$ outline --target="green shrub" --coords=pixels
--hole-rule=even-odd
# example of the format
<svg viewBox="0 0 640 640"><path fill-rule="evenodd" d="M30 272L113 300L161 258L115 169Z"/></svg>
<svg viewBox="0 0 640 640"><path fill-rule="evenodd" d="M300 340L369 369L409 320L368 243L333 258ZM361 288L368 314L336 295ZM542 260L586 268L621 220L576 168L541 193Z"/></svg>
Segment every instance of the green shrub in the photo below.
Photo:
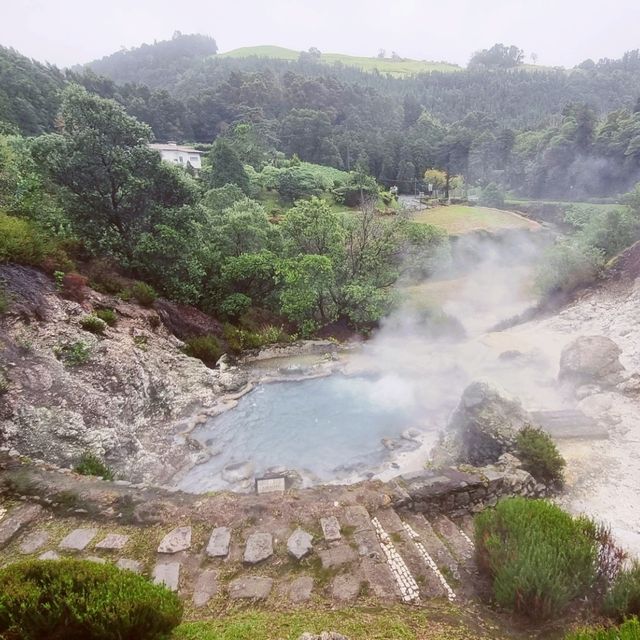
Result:
<svg viewBox="0 0 640 640"><path fill-rule="evenodd" d="M208 335L206 336L200 336L187 339L185 343L184 351L186 355L199 359L208 366L213 367L224 352L219 341L215 336Z"/></svg>
<svg viewBox="0 0 640 640"><path fill-rule="evenodd" d="M78 462L74 467L74 471L79 474L84 475L97 476L110 481L114 479L114 475L112 470L98 457L94 453L86 452L81 457Z"/></svg>
<svg viewBox="0 0 640 640"><path fill-rule="evenodd" d="M496 507L478 514L475 519L475 534L478 565L491 579L494 599L498 605L534 618L546 618L560 613L574 599L587 594L596 581L597 548L594 523L583 517L574 518L549 501L520 498L509 498L500 501Z"/></svg>
<svg viewBox="0 0 640 640"><path fill-rule="evenodd" d="M223 332L224 337L231 350L235 353L239 353L247 349L257 349L271 344L288 342L292 339L290 335L286 333L282 327L277 327L273 325L267 325L256 331L252 331L236 327L230 324L225 324Z"/></svg>
<svg viewBox="0 0 640 640"><path fill-rule="evenodd" d="M640 623L637 618L632 618L623 623L620 627L616 628L615 627L607 629L602 628L586 629L571 633L565 636L564 640L640 640Z"/></svg>
<svg viewBox="0 0 640 640"><path fill-rule="evenodd" d="M76 366L84 364L88 361L91 355L91 349L89 345L82 341L78 341L70 344L57 345L54 349L54 352L57 358L61 360L69 366Z"/></svg>
<svg viewBox="0 0 640 640"><path fill-rule="evenodd" d="M479 200L479 205L486 207L500 208L504 206L504 201L505 199L504 194L497 184L493 183L488 183L482 190Z"/></svg>
<svg viewBox="0 0 640 640"><path fill-rule="evenodd" d="M117 321L117 316L116 312L112 309L100 309L95 312L95 316L97 317L108 325L112 327L116 325Z"/></svg>
<svg viewBox="0 0 640 640"><path fill-rule="evenodd" d="M83 329L92 333L97 334L103 334L108 326L106 322L96 315L93 314L82 317L80 320L80 324Z"/></svg>
<svg viewBox="0 0 640 640"><path fill-rule="evenodd" d="M237 319L250 308L252 301L250 297L241 293L233 293L225 298L220 305L220 310L223 315L231 319Z"/></svg>
<svg viewBox="0 0 640 640"><path fill-rule="evenodd" d="M566 462L559 452L552 438L545 432L540 429L530 426L525 426L518 434L516 442L516 455L522 462L525 469L538 481L559 486L563 484L563 472Z"/></svg>
<svg viewBox="0 0 640 640"><path fill-rule="evenodd" d="M136 282L131 289L131 293L136 300L143 306L148 307L152 306L158 296L156 291L149 285L143 282Z"/></svg>
<svg viewBox="0 0 640 640"><path fill-rule="evenodd" d="M159 640L167 637L180 622L183 608L179 598L165 588L151 583L141 576L119 569L113 565L77 560L66 559L51 561L32 560L14 563L0 570L0 637L16 640L114 640L118 639Z"/></svg>
<svg viewBox="0 0 640 640"><path fill-rule="evenodd" d="M24 264L37 265L41 264L47 252L47 242L44 236L28 220L0 214L0 263L7 262L14 262Z"/></svg>
<svg viewBox="0 0 640 640"><path fill-rule="evenodd" d="M614 581L604 600L604 609L607 614L618 619L623 619L628 616L633 615L637 616L640 615L640 562L634 562L630 569L622 570Z"/></svg>

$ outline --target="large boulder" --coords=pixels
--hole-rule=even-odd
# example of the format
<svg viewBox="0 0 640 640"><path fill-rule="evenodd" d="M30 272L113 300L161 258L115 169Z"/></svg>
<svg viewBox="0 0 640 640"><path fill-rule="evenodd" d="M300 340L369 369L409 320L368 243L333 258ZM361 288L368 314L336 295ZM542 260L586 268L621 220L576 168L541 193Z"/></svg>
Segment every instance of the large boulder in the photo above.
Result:
<svg viewBox="0 0 640 640"><path fill-rule="evenodd" d="M597 336L582 336L569 343L563 350L560 357L559 380L576 387L587 385L598 385L602 387L610 387L619 383L622 379L620 374L625 369L618 359L622 351L615 342L608 337Z"/></svg>
<svg viewBox="0 0 640 640"><path fill-rule="evenodd" d="M459 404L451 418L436 456L436 460L441 463L468 464L475 466L482 466L495 463L503 454L514 450L518 431L526 425L532 423L532 418L522 407L519 401L512 399L486 382L475 381L464 390Z"/></svg>

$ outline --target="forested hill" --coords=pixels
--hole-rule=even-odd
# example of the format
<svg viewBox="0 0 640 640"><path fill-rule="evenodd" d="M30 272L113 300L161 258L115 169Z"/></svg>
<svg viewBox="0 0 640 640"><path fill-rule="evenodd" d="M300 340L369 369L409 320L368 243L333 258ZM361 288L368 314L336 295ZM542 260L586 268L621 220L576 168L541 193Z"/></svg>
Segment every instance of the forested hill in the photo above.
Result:
<svg viewBox="0 0 640 640"><path fill-rule="evenodd" d="M607 196L624 192L640 178L640 117L637 106L640 93L640 52L631 51L618 60L587 61L572 70L529 67L521 64L522 52L516 47L495 46L475 55L467 69L449 73L435 71L400 78L340 64L328 65L318 60L318 51L305 52L293 60L217 55L213 38L176 34L172 40L114 54L87 67L65 72L30 60L11 50L0 48L0 126L30 135L52 130L59 105L59 88L72 81L103 97L116 99L132 115L151 126L156 139L210 143L218 136L232 137L238 123L250 123L252 140L247 145L350 171L357 166L387 185L397 184L401 191L412 191L427 168L436 167L464 176L469 184L495 183L524 195L551 198Z"/></svg>

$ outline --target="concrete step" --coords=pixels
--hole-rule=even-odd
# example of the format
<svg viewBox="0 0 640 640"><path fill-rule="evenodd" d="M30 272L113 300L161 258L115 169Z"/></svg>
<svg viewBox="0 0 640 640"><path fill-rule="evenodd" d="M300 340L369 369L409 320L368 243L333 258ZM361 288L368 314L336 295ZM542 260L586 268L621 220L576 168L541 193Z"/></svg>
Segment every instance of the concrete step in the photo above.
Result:
<svg viewBox="0 0 640 640"><path fill-rule="evenodd" d="M464 515L454 519L454 522L457 524L461 531L465 533L471 541L474 541L475 531L474 524L474 520L473 516L469 515Z"/></svg>
<svg viewBox="0 0 640 640"><path fill-rule="evenodd" d="M437 575L424 561L399 516L393 509L384 509L377 512L376 516L382 527L389 536L393 545L404 561L413 578L419 586L421 598L427 599L447 596L446 592Z"/></svg>

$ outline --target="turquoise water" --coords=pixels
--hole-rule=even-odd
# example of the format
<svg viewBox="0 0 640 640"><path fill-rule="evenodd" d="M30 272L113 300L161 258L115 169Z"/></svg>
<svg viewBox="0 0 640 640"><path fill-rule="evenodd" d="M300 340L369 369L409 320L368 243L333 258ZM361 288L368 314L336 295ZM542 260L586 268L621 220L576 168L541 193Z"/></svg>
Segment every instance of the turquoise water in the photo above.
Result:
<svg viewBox="0 0 640 640"><path fill-rule="evenodd" d="M308 483L332 481L355 471L361 476L369 469L374 469L390 457L390 452L382 443L383 438L398 439L405 429L416 426L416 401L405 393L402 380L390 378L332 376L302 381L262 384L240 399L237 407L211 419L193 432L193 436L216 454L208 461L191 469L179 484L180 488L195 493L214 489L235 488L222 479L222 470L226 465L248 461L254 464L255 475L259 476L271 467L283 467L299 471ZM410 443L398 440L406 448Z"/></svg>

